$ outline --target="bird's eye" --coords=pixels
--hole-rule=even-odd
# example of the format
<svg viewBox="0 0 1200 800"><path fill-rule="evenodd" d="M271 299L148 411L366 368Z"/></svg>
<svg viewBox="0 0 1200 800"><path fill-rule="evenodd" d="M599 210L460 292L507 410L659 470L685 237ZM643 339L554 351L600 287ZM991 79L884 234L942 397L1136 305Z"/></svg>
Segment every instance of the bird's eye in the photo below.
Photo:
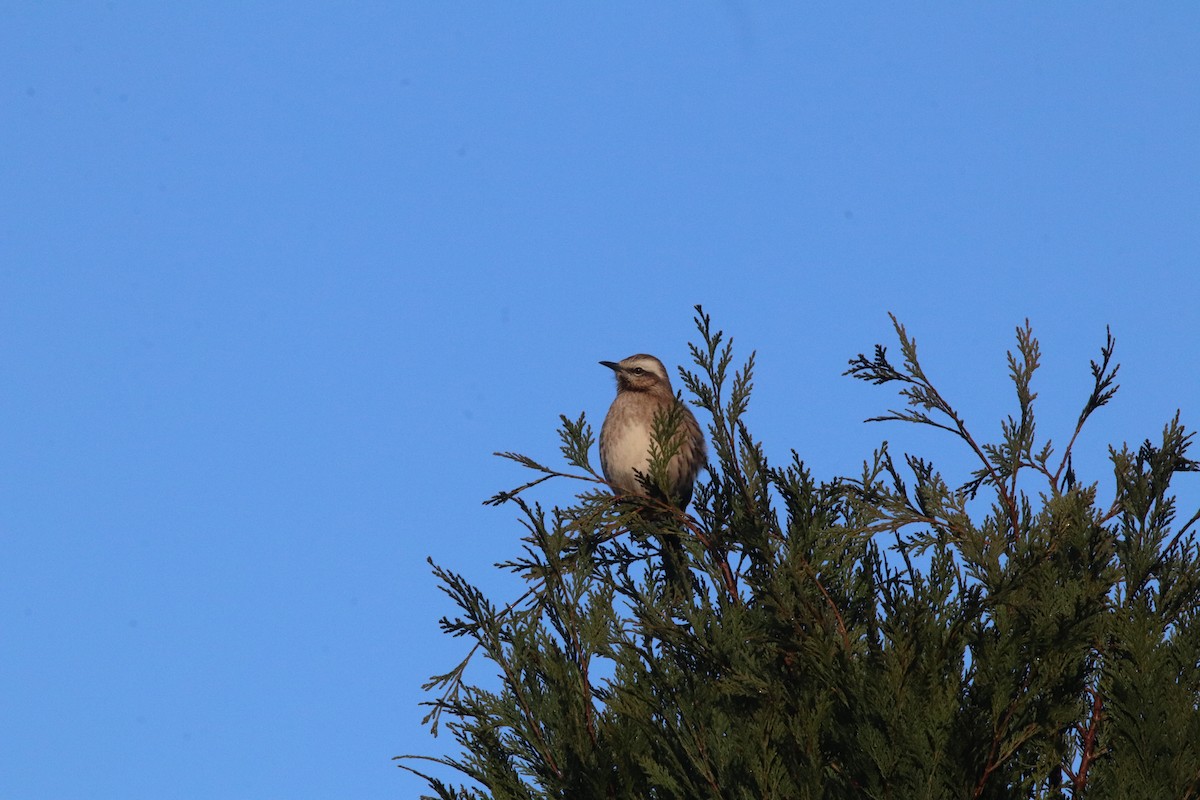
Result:
<svg viewBox="0 0 1200 800"><path fill-rule="evenodd" d="M645 371L642 367L637 367L632 370L633 374L638 375L643 375Z"/></svg>

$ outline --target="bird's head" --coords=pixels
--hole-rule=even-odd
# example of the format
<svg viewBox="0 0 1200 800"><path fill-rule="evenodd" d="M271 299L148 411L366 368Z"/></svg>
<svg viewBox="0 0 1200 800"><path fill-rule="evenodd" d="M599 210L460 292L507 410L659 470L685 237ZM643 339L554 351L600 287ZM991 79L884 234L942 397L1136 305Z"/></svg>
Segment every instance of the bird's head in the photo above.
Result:
<svg viewBox="0 0 1200 800"><path fill-rule="evenodd" d="M656 357L645 354L636 354L619 362L603 361L598 363L613 370L617 378L618 392L627 391L656 393L669 396L673 394L665 367Z"/></svg>

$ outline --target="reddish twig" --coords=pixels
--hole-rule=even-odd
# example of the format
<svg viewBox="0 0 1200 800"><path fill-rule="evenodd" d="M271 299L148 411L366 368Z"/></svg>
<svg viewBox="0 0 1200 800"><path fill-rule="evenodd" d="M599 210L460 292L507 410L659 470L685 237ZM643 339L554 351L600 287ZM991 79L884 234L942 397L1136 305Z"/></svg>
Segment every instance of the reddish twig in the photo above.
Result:
<svg viewBox="0 0 1200 800"><path fill-rule="evenodd" d="M1081 750L1079 770L1072 776L1073 797L1081 797L1086 786L1088 770L1095 759L1097 730L1103 714L1103 707L1102 698L1098 688L1090 689L1093 699L1092 707Z"/></svg>

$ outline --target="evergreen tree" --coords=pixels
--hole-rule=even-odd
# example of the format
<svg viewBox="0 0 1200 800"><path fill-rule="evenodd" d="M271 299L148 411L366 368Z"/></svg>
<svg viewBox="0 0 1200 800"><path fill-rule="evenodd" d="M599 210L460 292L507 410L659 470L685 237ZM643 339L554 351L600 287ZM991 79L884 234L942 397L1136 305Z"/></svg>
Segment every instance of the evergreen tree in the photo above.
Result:
<svg viewBox="0 0 1200 800"><path fill-rule="evenodd" d="M1093 387L1063 451L1037 439L1031 382L1039 360L1039 346L1026 322L1007 361L1018 401L996 444L978 440L920 367L915 342L893 317L902 362L894 365L883 346L851 360L847 375L897 387L905 405L878 417L937 428L960 441L978 464L966 485L955 488L926 460L906 455L897 463L885 443L854 477L818 482L793 451L789 464L772 465L746 425L755 356L734 370L732 346L697 306L700 344L691 346L696 371L679 370L694 404L707 413L711 465L697 487L691 515L650 498L613 497L589 459L594 435L585 417L561 420L563 469L503 453L539 476L488 501L518 507L526 533L521 554L498 567L517 573L528 585L523 596L501 605L449 569L433 568L461 615L441 622L444 632L472 643L464 661L426 686L436 693L427 722L450 729L462 751L456 757L402 757L401 766L420 774L421 758L453 767L468 781L460 787L423 774L438 798L1121 798L1200 798L1200 553L1192 527L1200 513L1178 526L1171 481L1199 465L1186 456L1192 436L1173 418L1158 441L1111 450L1115 501L1101 505L1096 485L1075 476L1070 452L1083 425L1116 391L1111 334L1092 365ZM529 490L554 477L582 482L573 506L548 510L526 498ZM662 541L679 543L693 580L684 595L663 582ZM471 684L467 665L485 658L501 676L497 690ZM663 479L665 457L651 463L651 479Z"/></svg>

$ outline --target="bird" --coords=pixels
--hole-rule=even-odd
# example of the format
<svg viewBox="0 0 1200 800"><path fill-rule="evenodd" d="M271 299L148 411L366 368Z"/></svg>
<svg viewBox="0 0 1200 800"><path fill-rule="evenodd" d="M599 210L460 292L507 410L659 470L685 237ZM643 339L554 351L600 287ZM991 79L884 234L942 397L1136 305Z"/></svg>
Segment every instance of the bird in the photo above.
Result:
<svg viewBox="0 0 1200 800"><path fill-rule="evenodd" d="M617 394L602 425L599 444L601 467L607 481L622 493L657 497L666 500L684 511L691 499L695 480L706 459L705 441L694 415L673 393L666 369L658 358L647 354L635 354L618 362L604 361L598 362L616 373ZM639 476L649 476L651 450L655 420L668 414L678 408L678 425L669 446L679 445L667 465L666 475L669 497L663 498L660 491L648 490Z"/></svg>

